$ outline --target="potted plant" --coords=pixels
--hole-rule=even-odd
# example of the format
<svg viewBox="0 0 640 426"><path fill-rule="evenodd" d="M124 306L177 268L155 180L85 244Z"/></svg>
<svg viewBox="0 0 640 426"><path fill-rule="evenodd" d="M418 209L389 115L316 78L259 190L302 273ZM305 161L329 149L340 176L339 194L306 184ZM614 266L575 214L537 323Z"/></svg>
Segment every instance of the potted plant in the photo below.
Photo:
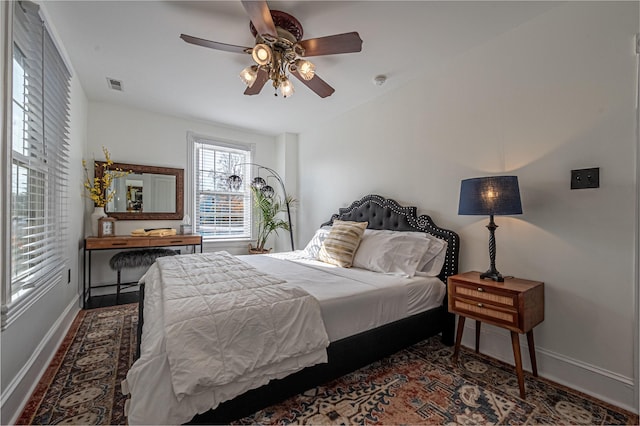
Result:
<svg viewBox="0 0 640 426"><path fill-rule="evenodd" d="M252 193L257 214L257 230L256 247L249 246L249 253L269 253L271 248L265 249L265 245L269 236L274 232L277 234L279 229L289 230L289 222L278 217L278 214L284 210L285 205L277 195L272 192L265 191L260 187L251 184ZM285 201L292 203L293 199L289 198Z"/></svg>

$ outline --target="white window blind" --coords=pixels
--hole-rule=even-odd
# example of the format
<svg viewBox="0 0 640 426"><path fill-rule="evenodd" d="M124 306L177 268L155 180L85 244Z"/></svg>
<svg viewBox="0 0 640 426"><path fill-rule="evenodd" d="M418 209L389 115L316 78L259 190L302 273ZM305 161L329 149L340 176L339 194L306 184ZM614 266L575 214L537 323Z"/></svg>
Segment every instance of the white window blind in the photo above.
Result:
<svg viewBox="0 0 640 426"><path fill-rule="evenodd" d="M195 138L193 143L194 167L194 205L195 219L194 230L202 235L206 239L251 239L251 216L252 212L251 195L247 171L250 172L251 152L250 148L234 147L201 138ZM234 174L244 177L242 184L237 190L230 188L227 178Z"/></svg>
<svg viewBox="0 0 640 426"><path fill-rule="evenodd" d="M5 303L13 302L28 294L31 289L54 284L59 281L66 266L68 143L70 76L65 64L39 15L38 6L31 2L21 1L13 4L12 142L11 169L11 260L11 286L10 297Z"/></svg>

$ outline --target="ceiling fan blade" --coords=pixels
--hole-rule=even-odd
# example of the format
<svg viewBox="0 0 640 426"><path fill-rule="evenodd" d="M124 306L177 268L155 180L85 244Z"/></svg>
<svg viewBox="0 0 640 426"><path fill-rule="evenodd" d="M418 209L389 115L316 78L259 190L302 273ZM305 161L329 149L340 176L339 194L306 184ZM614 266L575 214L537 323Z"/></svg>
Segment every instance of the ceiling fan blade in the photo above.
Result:
<svg viewBox="0 0 640 426"><path fill-rule="evenodd" d="M277 32L268 6L265 0L259 1L243 0L242 3L253 24L256 29L258 34L262 36L267 35L277 38Z"/></svg>
<svg viewBox="0 0 640 426"><path fill-rule="evenodd" d="M180 37L182 39L186 42L196 45L214 49L236 53L251 53L252 48L222 43L199 38L191 36L185 34L181 34Z"/></svg>
<svg viewBox="0 0 640 426"><path fill-rule="evenodd" d="M304 56L306 57L345 53L360 52L362 49L362 40L357 32L346 33L300 41L299 44L305 49Z"/></svg>
<svg viewBox="0 0 640 426"><path fill-rule="evenodd" d="M299 80L313 91L322 98L328 97L334 93L336 90L323 80L316 74L311 80L306 80L300 75L298 71L290 71L292 75L293 75Z"/></svg>
<svg viewBox="0 0 640 426"><path fill-rule="evenodd" d="M269 79L269 75L267 71L262 68L258 68L256 79L251 87L247 87L244 93L246 95L254 95L259 94L265 84Z"/></svg>

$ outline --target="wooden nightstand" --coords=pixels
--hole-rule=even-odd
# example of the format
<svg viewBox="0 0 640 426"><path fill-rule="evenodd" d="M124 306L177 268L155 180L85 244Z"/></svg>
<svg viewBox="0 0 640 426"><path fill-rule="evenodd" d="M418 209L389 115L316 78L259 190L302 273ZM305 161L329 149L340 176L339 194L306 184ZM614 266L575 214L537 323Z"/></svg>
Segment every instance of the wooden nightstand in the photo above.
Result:
<svg viewBox="0 0 640 426"><path fill-rule="evenodd" d="M505 282L497 282L487 279L480 279L480 272L473 271L448 277L448 311L459 315L454 353L452 359L456 363L464 328L465 318L476 320L475 352L479 352L480 329L482 322L510 330L515 364L519 385L520 397L525 399L524 376L522 366L519 338L519 333L526 333L527 337L533 376L537 377L537 368L534 343L533 328L544 320L544 283L516 278L505 278Z"/></svg>

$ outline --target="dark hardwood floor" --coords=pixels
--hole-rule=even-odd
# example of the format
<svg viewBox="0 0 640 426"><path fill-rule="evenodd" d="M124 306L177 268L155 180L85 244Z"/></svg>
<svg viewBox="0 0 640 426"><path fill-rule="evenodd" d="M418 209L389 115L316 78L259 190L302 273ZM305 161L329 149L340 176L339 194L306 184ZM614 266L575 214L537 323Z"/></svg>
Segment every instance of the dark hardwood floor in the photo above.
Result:
<svg viewBox="0 0 640 426"><path fill-rule="evenodd" d="M126 304L133 303L137 303L139 299L139 291L134 291L130 292L122 292L116 302L116 294L111 294L99 296L94 296L89 299L85 305L85 309L90 309Z"/></svg>

